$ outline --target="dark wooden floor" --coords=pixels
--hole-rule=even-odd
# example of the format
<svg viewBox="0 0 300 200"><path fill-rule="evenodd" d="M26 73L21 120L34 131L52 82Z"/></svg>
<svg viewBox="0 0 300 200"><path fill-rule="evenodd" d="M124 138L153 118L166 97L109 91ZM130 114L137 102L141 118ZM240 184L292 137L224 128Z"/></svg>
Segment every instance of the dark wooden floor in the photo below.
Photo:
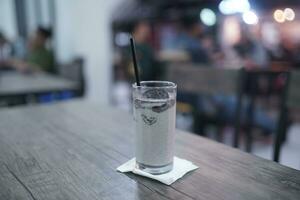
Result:
<svg viewBox="0 0 300 200"><path fill-rule="evenodd" d="M176 132L176 155L189 160L200 166L197 170L190 173L170 186L164 185L158 182L131 174L124 174L116 172L116 168L134 156L134 145L133 122L132 117L126 113L109 107L77 101L52 105L22 108L4 109L0 110L0 199L7 200L13 199L32 200L39 199L43 200L112 199L226 199L230 200L279 199L300 199L300 172L296 170L251 155L194 135L180 131Z"/></svg>

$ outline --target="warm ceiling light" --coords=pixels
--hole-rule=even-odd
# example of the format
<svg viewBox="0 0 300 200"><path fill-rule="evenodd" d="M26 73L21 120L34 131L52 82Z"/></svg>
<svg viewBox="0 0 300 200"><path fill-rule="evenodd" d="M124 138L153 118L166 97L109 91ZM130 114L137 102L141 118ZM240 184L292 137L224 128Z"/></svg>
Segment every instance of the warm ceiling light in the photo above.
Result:
<svg viewBox="0 0 300 200"><path fill-rule="evenodd" d="M285 8L284 11L284 15L286 20L290 21L294 20L295 16L295 11L294 13L293 9L289 8Z"/></svg>
<svg viewBox="0 0 300 200"><path fill-rule="evenodd" d="M285 16L283 11L278 9L277 11L276 9L273 15L274 18L277 22L282 23L285 21Z"/></svg>

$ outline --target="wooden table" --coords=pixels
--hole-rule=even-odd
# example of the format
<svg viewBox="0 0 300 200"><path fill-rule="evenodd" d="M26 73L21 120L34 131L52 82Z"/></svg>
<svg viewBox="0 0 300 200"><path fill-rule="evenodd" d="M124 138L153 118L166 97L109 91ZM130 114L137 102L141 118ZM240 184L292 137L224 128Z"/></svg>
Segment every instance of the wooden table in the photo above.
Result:
<svg viewBox="0 0 300 200"><path fill-rule="evenodd" d="M79 87L75 82L56 76L44 73L25 74L14 72L0 72L0 97L11 97L28 95L35 94L40 94L49 92L53 92L69 90L75 90Z"/></svg>
<svg viewBox="0 0 300 200"><path fill-rule="evenodd" d="M34 106L21 108L1 109L0 115L0 199L45 200L53 199L57 200L98 199L203 199L253 200L262 199L300 199L300 172L268 160L262 159L240 151L192 134L180 131L176 131L176 155L189 160L198 165L199 169L188 174L170 186L129 173L125 174L116 172L116 168L134 156L134 145L133 122L132 118L129 114L110 107L87 103L83 101L76 100L58 104Z"/></svg>

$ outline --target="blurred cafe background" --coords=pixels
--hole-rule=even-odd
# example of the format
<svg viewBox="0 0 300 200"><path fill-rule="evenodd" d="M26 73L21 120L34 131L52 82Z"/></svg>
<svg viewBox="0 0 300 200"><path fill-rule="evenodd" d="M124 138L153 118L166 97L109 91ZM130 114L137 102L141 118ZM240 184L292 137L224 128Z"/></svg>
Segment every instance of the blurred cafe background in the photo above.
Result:
<svg viewBox="0 0 300 200"><path fill-rule="evenodd" d="M105 1L89 0L0 0L0 109L11 109L17 106L31 106L75 100L85 100L113 106L128 112L132 112L131 85L134 81L133 64L129 44L131 34L135 40L141 80L173 80L178 86L176 127L197 134L270 160L276 161L296 169L300 169L300 94L298 90L300 84L300 0L116 0Z"/></svg>

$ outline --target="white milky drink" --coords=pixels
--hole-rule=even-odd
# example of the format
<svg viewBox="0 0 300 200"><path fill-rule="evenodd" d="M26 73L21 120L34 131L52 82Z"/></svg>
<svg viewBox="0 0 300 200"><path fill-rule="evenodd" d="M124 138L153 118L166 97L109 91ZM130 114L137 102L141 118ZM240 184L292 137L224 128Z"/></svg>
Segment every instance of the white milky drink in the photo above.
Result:
<svg viewBox="0 0 300 200"><path fill-rule="evenodd" d="M165 84L161 89L156 81L153 87L145 85L143 86L147 88L138 88L134 91L134 114L136 129L136 157L137 167L147 172L154 174L160 174L165 173L171 170L173 166L174 148L175 119L176 115L176 85L169 82L165 83L172 84L173 88L169 88L165 89ZM148 82L141 82L141 87L146 83Z"/></svg>

